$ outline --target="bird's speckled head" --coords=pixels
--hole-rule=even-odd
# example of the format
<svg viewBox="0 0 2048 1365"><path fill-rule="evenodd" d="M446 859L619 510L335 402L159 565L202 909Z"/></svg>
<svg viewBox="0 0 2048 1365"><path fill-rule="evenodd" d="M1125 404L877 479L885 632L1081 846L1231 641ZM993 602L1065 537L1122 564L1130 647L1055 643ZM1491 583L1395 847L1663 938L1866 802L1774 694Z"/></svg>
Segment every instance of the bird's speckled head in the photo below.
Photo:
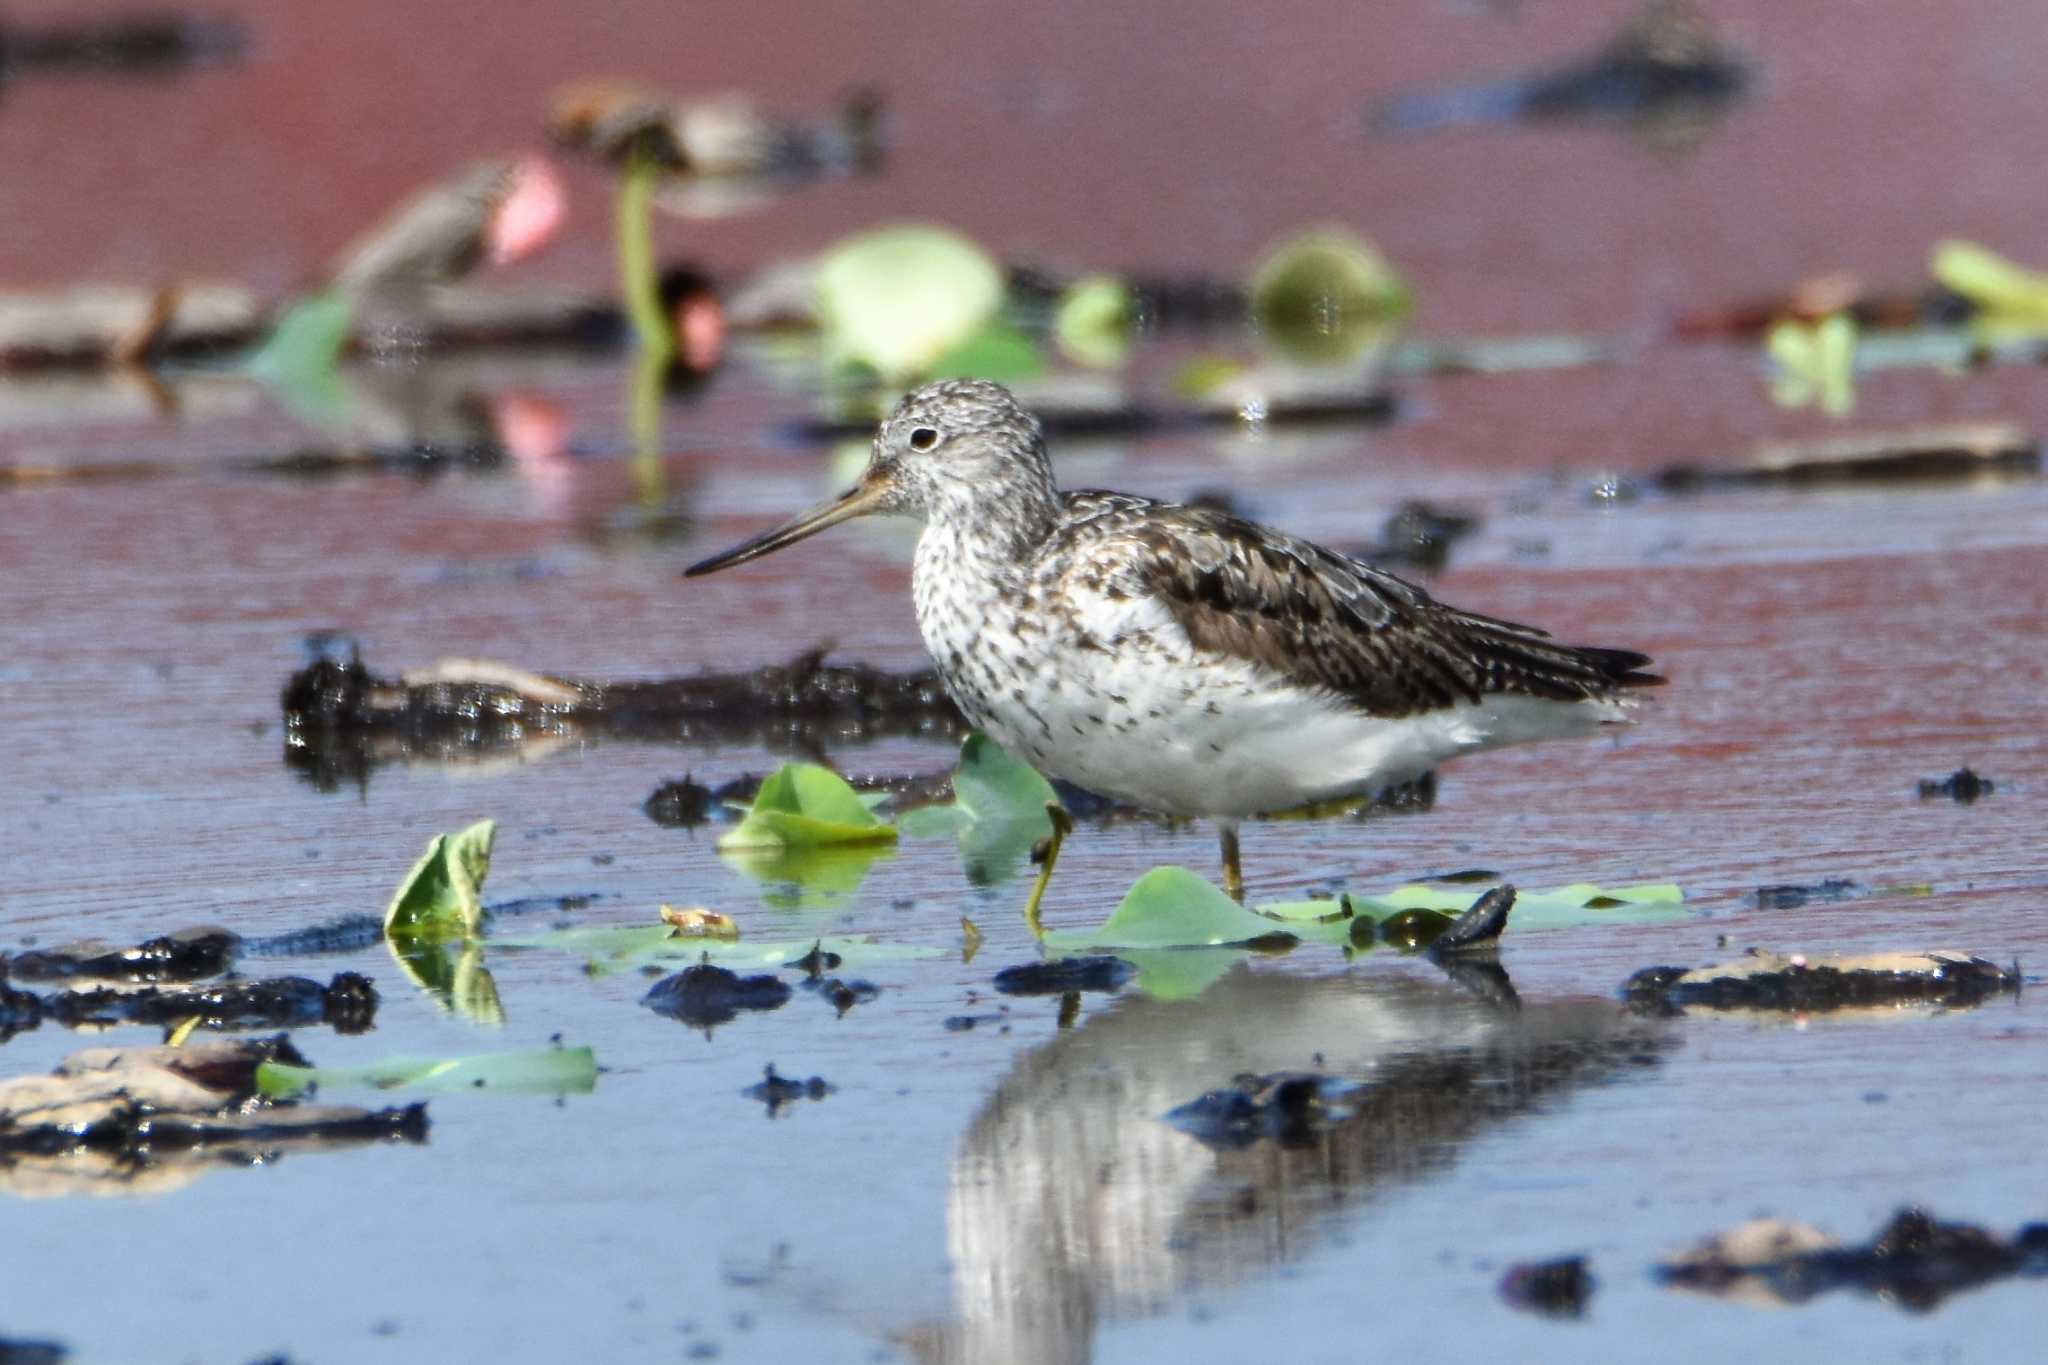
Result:
<svg viewBox="0 0 2048 1365"><path fill-rule="evenodd" d="M1058 516L1058 494L1038 423L998 383L964 378L928 384L907 394L878 428L867 468L857 483L838 498L753 539L690 567L685 576L706 574L759 557L856 516L892 512L969 530L971 541L998 554L1020 553L1050 531Z"/></svg>
<svg viewBox="0 0 2048 1365"><path fill-rule="evenodd" d="M884 509L928 518L967 514L978 508L1050 502L1054 480L1038 423L1003 386L986 380L962 379L926 384L903 397L877 430L866 480L887 485Z"/></svg>

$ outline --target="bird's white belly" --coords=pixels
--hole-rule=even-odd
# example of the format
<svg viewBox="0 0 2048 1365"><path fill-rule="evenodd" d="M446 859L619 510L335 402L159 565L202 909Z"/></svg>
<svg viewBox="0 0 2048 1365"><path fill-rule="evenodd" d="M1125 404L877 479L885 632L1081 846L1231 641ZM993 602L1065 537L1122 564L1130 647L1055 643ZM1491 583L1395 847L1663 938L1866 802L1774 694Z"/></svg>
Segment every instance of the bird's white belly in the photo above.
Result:
<svg viewBox="0 0 2048 1365"><path fill-rule="evenodd" d="M948 651L958 650L970 663L948 680L969 716L991 737L1050 776L1168 815L1236 818L1374 791L1415 777L1460 754L1523 741L1585 733L1603 722L1626 718L1618 704L1556 702L1510 694L1398 719L1370 716L1325 693L1297 687L1248 661L1196 653L1183 631L1152 603L1121 606L1117 620L1083 621L1107 648L1078 648L1076 632L1014 633L1000 608L980 620L980 629L930 643L944 670Z"/></svg>

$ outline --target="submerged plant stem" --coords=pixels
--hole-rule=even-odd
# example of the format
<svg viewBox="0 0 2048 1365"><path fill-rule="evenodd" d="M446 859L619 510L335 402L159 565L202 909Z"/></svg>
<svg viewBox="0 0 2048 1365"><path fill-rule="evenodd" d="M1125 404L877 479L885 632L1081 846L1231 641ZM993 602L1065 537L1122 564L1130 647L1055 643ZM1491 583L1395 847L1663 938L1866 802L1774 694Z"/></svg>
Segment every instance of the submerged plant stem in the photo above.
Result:
<svg viewBox="0 0 2048 1365"><path fill-rule="evenodd" d="M1073 827L1072 819L1057 802L1048 802L1045 807L1053 827L1037 877L1024 909L1027 925L1034 938L1042 940L1044 935L1041 913L1042 898L1049 884L1063 840Z"/></svg>
<svg viewBox="0 0 2048 1365"><path fill-rule="evenodd" d="M643 358L658 356L664 365L673 353L673 338L662 314L654 258L651 220L652 192L659 171L648 148L634 146L622 171L617 200L617 245L623 301L636 333Z"/></svg>

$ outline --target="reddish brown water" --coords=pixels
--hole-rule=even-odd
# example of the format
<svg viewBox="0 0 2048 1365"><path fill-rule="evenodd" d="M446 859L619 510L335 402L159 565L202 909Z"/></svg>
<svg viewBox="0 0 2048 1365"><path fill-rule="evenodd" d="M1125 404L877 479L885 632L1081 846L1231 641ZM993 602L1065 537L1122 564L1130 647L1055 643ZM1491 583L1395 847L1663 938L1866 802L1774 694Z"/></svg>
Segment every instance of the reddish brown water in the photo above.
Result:
<svg viewBox="0 0 2048 1365"><path fill-rule="evenodd" d="M1263 441L1193 434L1056 450L1068 479L1169 495L1227 485L1255 516L1334 542L1362 542L1407 497L1464 505L1487 518L1431 588L1459 604L1654 653L1673 683L1622 739L1488 754L1446 771L1433 814L1383 821L1257 825L1244 841L1254 897L1479 864L1530 885L1677 881L1693 914L1669 923L1510 934L1505 956L1528 1018L1503 1022L1419 963L1303 952L1250 970L1191 1005L1091 997L1077 1029L1058 1031L1053 1001L1017 1001L1008 1030L946 1031L946 1016L989 1009L992 970L1030 957L1015 883L974 890L947 841L907 842L837 908L779 909L695 836L656 828L638 806L668 776L716 781L778 761L758 748L573 747L517 764L380 768L363 789L321 794L281 764L276 695L310 630L348 631L380 672L476 655L573 675L650 676L779 660L828 637L850 658L917 665L905 527L857 526L731 575L683 584L680 565L830 491L839 475L777 434L811 402L744 361L666 417L668 505L697 529L679 541L641 534L622 446L623 374L570 367L476 381L558 401L587 457L528 472L290 482L224 474L217 458L294 447L305 435L259 395L217 383L180 418L61 423L86 400L3 386L45 414L0 425L0 458L78 465L144 459L166 477L0 493L0 711L8 720L0 938L132 937L203 921L258 935L379 908L427 835L489 814L502 824L491 897L594 892L590 921L644 921L660 901L725 907L763 939L851 929L953 948L963 912L989 937L981 956L872 969L885 994L840 1019L811 998L701 1037L636 1007L642 977L584 978L572 958L493 952L510 1023L493 1035L437 1013L377 951L254 969L370 971L385 996L376 1033L300 1040L323 1063L584 1040L609 1068L594 1097L546 1102L437 1097L432 1144L219 1173L162 1198L11 1202L13 1331L68 1339L84 1358L664 1358L708 1340L730 1359L1262 1359L1282 1335L1302 1359L1630 1359L2014 1357L2034 1338L2041 1286L2008 1282L1920 1318L1843 1295L1777 1315L1674 1296L1645 1276L1658 1254L1760 1211L1862 1237L1905 1201L2005 1230L2032 1217L2045 1031L2033 998L1962 1014L1765 1025L1693 1017L1669 1028L1649 1069L1576 1072L1521 1112L1414 1130L1347 1176L1210 1154L1157 1116L1240 1072L1332 1063L1358 1073L1486 1040L1597 1035L1630 971L1737 951L1957 946L2030 963L2042 953L2048 498L2041 481L1593 501L1595 481L1843 427L1769 406L1759 360L1739 348L1650 346L1605 369L1411 381L1394 424ZM1910 288L1935 237L1962 231L2036 260L2047 187L2025 174L2047 99L2026 60L2042 22L2023 6L1958 15L1894 4L1858 18L1731 3L1713 13L1767 67L1766 89L1689 156L1664 160L1606 129L1484 130L1391 142L1361 132L1376 94L1580 52L1621 14L1429 5L1107 14L932 6L917 12L633 4L509 17L499 8L251 6L255 58L169 86L20 85L0 108L0 164L66 169L0 178L12 281L229 273L278 290L310 275L376 206L466 156L529 142L549 83L608 70L809 107L858 78L889 86L899 155L879 180L820 186L779 213L666 231L666 244L736 273L885 216L950 219L1015 258L1233 273L1283 230L1331 218L1372 234L1417 284L1425 334L1578 328L1640 339L1675 314L1844 265ZM1988 417L2048 428L2037 373L1871 375L1850 429ZM1070 844L1047 914L1089 923L1155 863L1212 868L1212 834L1125 824ZM1584 1250L1602 1282L1585 1325L1518 1316L1492 1290L1507 1262ZM572 239L530 272L599 286L608 275L605 204L587 175ZM840 1088L774 1123L736 1093L769 1061ZM1831 876L1893 891L1796 910L1758 911L1754 887ZM940 769L943 746L896 740L832 755L859 770ZM1999 785L1975 806L1916 799L1913 783L1969 765ZM9 1075L40 1070L83 1040L47 1027L0 1048Z"/></svg>

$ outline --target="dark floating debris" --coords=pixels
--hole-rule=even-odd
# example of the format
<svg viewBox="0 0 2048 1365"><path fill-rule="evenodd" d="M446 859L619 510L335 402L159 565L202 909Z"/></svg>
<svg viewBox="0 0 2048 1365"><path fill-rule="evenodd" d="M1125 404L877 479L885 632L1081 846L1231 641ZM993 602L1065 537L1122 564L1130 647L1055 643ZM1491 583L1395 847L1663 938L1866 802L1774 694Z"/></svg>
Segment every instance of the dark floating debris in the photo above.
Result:
<svg viewBox="0 0 2048 1365"><path fill-rule="evenodd" d="M705 962L661 979L645 993L641 1004L693 1027L708 1030L735 1020L742 1011L765 1011L781 1008L793 995L790 985L767 973L743 978L731 971Z"/></svg>
<svg viewBox="0 0 2048 1365"><path fill-rule="evenodd" d="M960 1014L948 1016L942 1021L944 1029L949 1032L963 1032L972 1031L982 1024L1001 1024L1007 1022L1005 1015L999 1012L977 1014Z"/></svg>
<svg viewBox="0 0 2048 1365"><path fill-rule="evenodd" d="M70 1349L57 1341L6 1337L0 1339L0 1365L60 1365L71 1357Z"/></svg>
<svg viewBox="0 0 2048 1365"><path fill-rule="evenodd" d="M1582 1317L1597 1285L1584 1256L1573 1256L1538 1262L1511 1265L1500 1281L1499 1292L1509 1305L1520 1310L1558 1319L1577 1319Z"/></svg>
<svg viewBox="0 0 2048 1365"><path fill-rule="evenodd" d="M1656 475L1657 486L1668 494L1766 486L1821 487L1845 484L2010 478L2037 475L2041 470L2040 443L2020 428L2004 423L1966 423L1762 445L1744 459L1725 465L1684 464L1667 467Z"/></svg>
<svg viewBox="0 0 2048 1365"><path fill-rule="evenodd" d="M379 1141L425 1142L429 1126L423 1103L376 1111L262 1098L255 1073L266 1060L305 1066L306 1060L281 1033L273 1038L198 1042L181 1047L95 1048L70 1055L50 1073L0 1080L0 1190L37 1195L171 1189L185 1184L211 1168L265 1165L286 1152L327 1150Z"/></svg>
<svg viewBox="0 0 2048 1365"><path fill-rule="evenodd" d="M1112 956L1086 955L1016 965L1002 969L994 975L994 988L1000 993L1019 996L1061 995L1085 991L1112 993L1118 990L1136 974L1136 967L1129 962Z"/></svg>
<svg viewBox="0 0 2048 1365"><path fill-rule="evenodd" d="M1446 567L1452 546L1477 530L1481 523L1477 516L1446 510L1416 499L1403 503L1382 526L1377 543L1349 550L1352 556L1383 567L1404 567L1436 572Z"/></svg>
<svg viewBox="0 0 2048 1365"><path fill-rule="evenodd" d="M1823 1011L1849 1008L1918 1005L1967 1008L2021 988L2018 966L2003 968L1985 959L1954 951L1903 952L1862 955L1784 955L1752 949L1746 957L1729 964L1693 969L1671 966L1647 968L1631 976L1622 991L1632 1006L1646 1013L1677 1013L1685 1009Z"/></svg>
<svg viewBox="0 0 2048 1365"><path fill-rule="evenodd" d="M663 783L644 802L643 809L649 819L664 827L693 828L704 823L711 818L715 810L714 795L711 790L688 777Z"/></svg>
<svg viewBox="0 0 2048 1365"><path fill-rule="evenodd" d="M1982 777L1966 766L1943 779L1919 781L1917 790L1922 800L1948 798L1960 804L1970 804L1983 796L1994 794L1996 787L1992 780Z"/></svg>
<svg viewBox="0 0 2048 1365"><path fill-rule="evenodd" d="M1753 86L1756 71L1742 54L1718 41L1705 18L1689 0L1652 0L1598 52L1583 60L1552 71L1502 81L1453 86L1406 95L1383 104L1372 117L1372 130L1384 134L1415 133L1450 127L1527 122L1602 122L1623 125L1652 148L1682 149L1693 145Z"/></svg>
<svg viewBox="0 0 2048 1365"><path fill-rule="evenodd" d="M44 1016L63 1026L73 1028L108 1026L124 1023L165 1027L196 1019L198 1027L216 1031L258 1028L301 1027L327 1023L343 1034L363 1033L373 1027L379 997L369 979L353 972L341 972L326 986L305 977L290 976L264 979L232 979L204 986L123 990L111 987L66 991L42 1001Z"/></svg>
<svg viewBox="0 0 2048 1365"><path fill-rule="evenodd" d="M773 1118L785 1107L801 1100L821 1100L831 1093L834 1087L820 1077L814 1075L806 1080L786 1078L778 1073L772 1062L764 1067L764 1080L742 1091L743 1096L763 1102L768 1117Z"/></svg>
<svg viewBox="0 0 2048 1365"><path fill-rule="evenodd" d="M397 679L375 676L357 659L320 658L291 676L282 693L286 763L325 791L366 780L370 769L384 762L472 760L531 744L592 737L641 741L726 740L810 749L885 736L959 737L965 725L934 672L894 674L863 664L828 665L820 648L758 670L641 682L586 682L554 678L495 664L458 660Z"/></svg>
<svg viewBox="0 0 2048 1365"><path fill-rule="evenodd" d="M239 22L223 18L197 18L166 12L115 16L65 24L30 25L0 19L0 83L27 75L126 75L159 78L197 67L239 62L247 46L247 32Z"/></svg>
<svg viewBox="0 0 2048 1365"><path fill-rule="evenodd" d="M1360 1084L1318 1073L1292 1072L1267 1075L1240 1075L1227 1087L1209 1092L1166 1113L1166 1121L1208 1145L1225 1149L1240 1149L1270 1138L1285 1149L1316 1145L1328 1126L1350 1117L1356 1110L1352 1102L1366 1089Z"/></svg>
<svg viewBox="0 0 2048 1365"><path fill-rule="evenodd" d="M150 939L132 947L116 947L96 939L45 950L29 950L0 958L0 975L24 982L52 982L78 977L133 983L188 981L220 974L231 967L241 939L224 928L203 925Z"/></svg>
<svg viewBox="0 0 2048 1365"><path fill-rule="evenodd" d="M1813 884L1775 884L1758 887L1754 893L1758 909L1789 909L1798 908L1812 902L1839 902L1853 898L1860 890L1859 884L1852 879L1828 878Z"/></svg>
<svg viewBox="0 0 2048 1365"><path fill-rule="evenodd" d="M838 1015L842 1017L857 1004L873 1000L879 996L881 988L866 980L843 981L838 977L808 976L799 983L799 988L816 994L832 1005Z"/></svg>
<svg viewBox="0 0 2048 1365"><path fill-rule="evenodd" d="M1834 1289L1852 1289L1883 1298L1910 1312L1929 1312L1951 1295L2015 1275L2048 1276L2048 1223L2027 1223L2008 1241L1973 1224L1940 1221L1921 1209L1904 1208L1864 1246L1844 1246L1810 1226L1774 1219L1755 1220L1710 1238L1658 1267L1658 1279L1668 1286L1763 1304L1800 1304Z"/></svg>
<svg viewBox="0 0 2048 1365"><path fill-rule="evenodd" d="M1517 892L1511 884L1503 883L1484 894L1474 904L1436 934L1427 946L1432 955L1484 951L1496 948L1516 900Z"/></svg>

